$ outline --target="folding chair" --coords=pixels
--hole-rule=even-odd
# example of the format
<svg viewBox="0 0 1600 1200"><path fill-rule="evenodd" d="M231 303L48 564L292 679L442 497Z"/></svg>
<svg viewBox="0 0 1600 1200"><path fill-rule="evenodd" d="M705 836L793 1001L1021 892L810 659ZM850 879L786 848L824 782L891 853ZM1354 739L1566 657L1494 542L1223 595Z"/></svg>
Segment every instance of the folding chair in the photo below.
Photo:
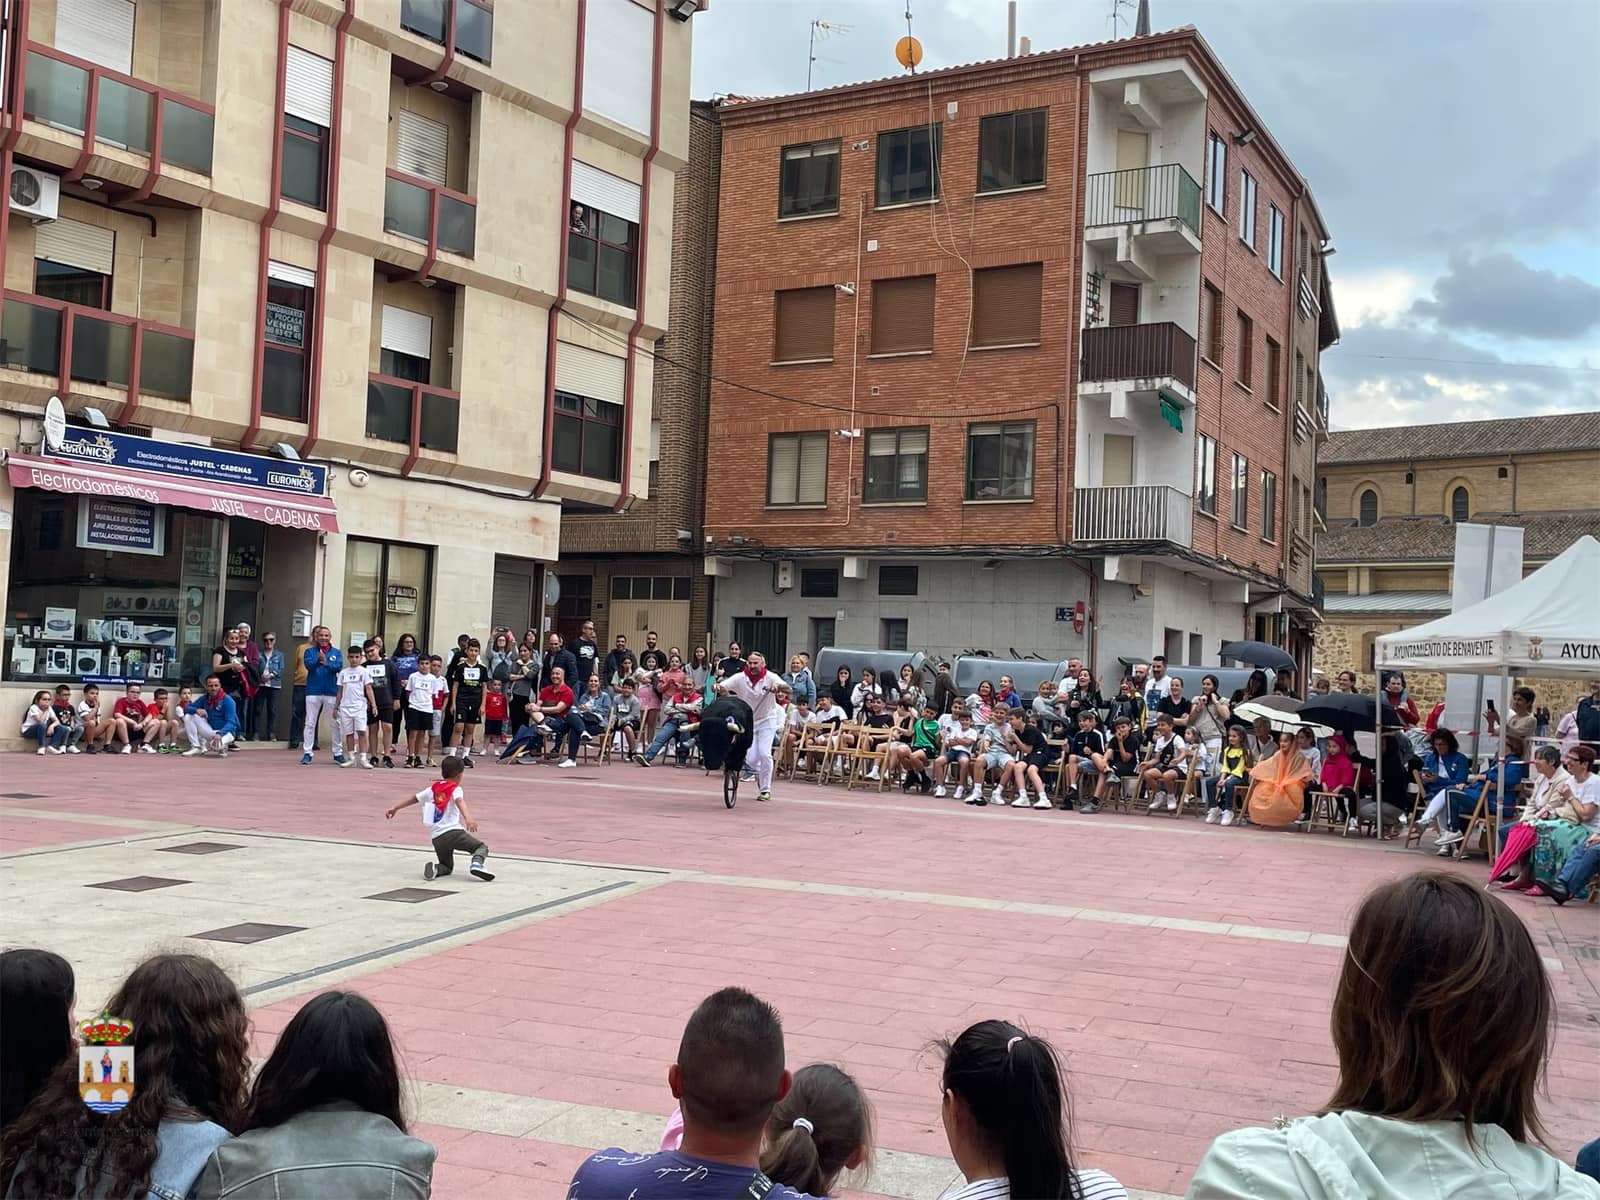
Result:
<svg viewBox="0 0 1600 1200"><path fill-rule="evenodd" d="M1192 799L1198 799L1203 809L1205 800L1204 789L1205 777L1202 773L1191 770L1185 774L1184 785L1179 794L1177 806L1170 815L1176 818L1181 818L1186 804Z"/></svg>
<svg viewBox="0 0 1600 1200"><path fill-rule="evenodd" d="M1234 826L1238 827L1248 824L1248 801L1257 781L1251 776L1243 789L1235 785L1232 791L1232 802L1235 815Z"/></svg>
<svg viewBox="0 0 1600 1200"><path fill-rule="evenodd" d="M1325 829L1331 832L1345 830L1345 823L1339 820L1337 814L1340 797L1334 793L1322 791L1311 792L1311 811L1304 830L1308 833L1320 829Z"/></svg>
<svg viewBox="0 0 1600 1200"><path fill-rule="evenodd" d="M580 762L586 763L590 761L592 750L595 761L599 764L606 764L609 760L611 741L614 729L614 714L608 716L602 732L586 740L580 739Z"/></svg>
<svg viewBox="0 0 1600 1200"><path fill-rule="evenodd" d="M1056 754L1055 760L1040 769L1041 779L1046 782L1047 790L1051 797L1058 801L1064 800L1066 796L1066 765L1069 754L1069 742L1066 738L1059 739L1047 738L1047 747L1053 749Z"/></svg>
<svg viewBox="0 0 1600 1200"><path fill-rule="evenodd" d="M832 782L843 782L848 786L850 775L854 764L852 747L844 747L844 738L849 737L859 739L864 727L854 724L842 724L834 734L829 737L826 752L816 774L818 786Z"/></svg>
<svg viewBox="0 0 1600 1200"><path fill-rule="evenodd" d="M870 727L862 726L856 737L856 744L845 752L847 771L846 784L847 790L853 790L858 783L866 787L876 782L879 792L883 790L888 768L886 747L870 748L870 740L874 732ZM874 766L878 767L878 778L874 780L867 777Z"/></svg>
<svg viewBox="0 0 1600 1200"><path fill-rule="evenodd" d="M1425 831L1421 819L1430 799L1426 794L1420 771L1413 770L1413 787L1416 793L1408 819L1402 843L1404 848L1420 844Z"/></svg>
<svg viewBox="0 0 1600 1200"><path fill-rule="evenodd" d="M1485 851L1492 864L1499 847L1498 831L1502 821L1498 796L1494 788L1485 782L1469 819L1461 841L1457 846L1454 857L1459 860L1465 858L1476 834L1485 841ZM1516 788L1513 807L1529 793L1531 787L1525 783Z"/></svg>

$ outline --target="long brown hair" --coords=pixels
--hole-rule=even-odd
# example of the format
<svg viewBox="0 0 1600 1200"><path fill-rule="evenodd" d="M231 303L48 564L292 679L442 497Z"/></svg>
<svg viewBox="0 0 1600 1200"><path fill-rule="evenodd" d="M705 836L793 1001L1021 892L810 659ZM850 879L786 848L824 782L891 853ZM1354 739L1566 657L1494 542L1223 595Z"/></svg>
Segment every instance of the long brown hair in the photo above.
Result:
<svg viewBox="0 0 1600 1200"><path fill-rule="evenodd" d="M1475 1124L1498 1125L1517 1141L1546 1140L1537 1115L1535 1092L1548 1052L1552 997L1542 963L1527 928L1499 899L1448 873L1427 871L1376 887L1364 900L1354 920L1333 1004L1332 1035L1340 1059L1340 1078L1324 1112L1355 1111L1407 1121L1461 1121L1470 1146Z"/></svg>
<svg viewBox="0 0 1600 1200"><path fill-rule="evenodd" d="M766 1128L766 1146L760 1158L761 1168L770 1179L804 1194L821 1197L829 1195L840 1174L859 1150L865 1162L870 1161L873 1123L870 1105L854 1079L834 1064L809 1064L794 1073L791 1089L774 1108Z"/></svg>
<svg viewBox="0 0 1600 1200"><path fill-rule="evenodd" d="M150 958L135 968L105 1007L133 1023L136 1092L127 1106L111 1114L94 1113L79 1097L75 1058L66 1059L0 1144L0 1181L10 1181L9 1194L24 1200L34 1196L101 1195L112 1198L145 1196L156 1157L159 1122L170 1115L208 1120L237 1133L248 1079L248 1022L243 1002L232 980L213 961L198 955L164 954Z"/></svg>

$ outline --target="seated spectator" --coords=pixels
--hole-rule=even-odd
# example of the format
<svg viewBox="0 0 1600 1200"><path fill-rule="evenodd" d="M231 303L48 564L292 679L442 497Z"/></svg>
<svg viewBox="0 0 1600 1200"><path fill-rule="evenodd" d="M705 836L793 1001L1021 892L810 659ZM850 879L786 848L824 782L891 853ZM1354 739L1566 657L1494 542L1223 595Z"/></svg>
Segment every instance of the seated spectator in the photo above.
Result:
<svg viewBox="0 0 1600 1200"><path fill-rule="evenodd" d="M1317 748L1316 738L1308 727L1302 727L1296 731L1296 745L1298 750L1306 759L1314 781L1320 778L1322 758L1321 751Z"/></svg>
<svg viewBox="0 0 1600 1200"><path fill-rule="evenodd" d="M1334 733L1328 740L1326 756L1322 762L1318 780L1321 792L1337 797L1337 814L1339 821L1352 821L1358 799L1356 784L1357 776L1355 765L1349 755L1344 736ZM1310 814L1307 809L1302 812L1307 818Z"/></svg>
<svg viewBox="0 0 1600 1200"><path fill-rule="evenodd" d="M880 756L872 761L865 778L874 782L880 778L883 761L881 752L893 739L896 722L895 714L886 709L884 697L880 694L874 694L866 700L866 713L862 722L866 731L860 735L861 747Z"/></svg>
<svg viewBox="0 0 1600 1200"><path fill-rule="evenodd" d="M1056 760L1059 751L1050 744L1043 730L1028 721L1026 712L1020 707L1009 710L1010 733L1016 756L1010 764L1002 770L1000 784L1002 794L1008 783L1015 786L1016 797L1012 802L1012 807L1028 807L1027 790L1032 786L1036 798L1031 807L1037 809L1052 809L1054 805L1047 795L1041 772ZM1084 709L1080 714L1080 723L1092 729L1097 714L1091 709ZM1099 743L1103 748L1103 734Z"/></svg>
<svg viewBox="0 0 1600 1200"><path fill-rule="evenodd" d="M901 790L906 793L914 785L924 794L932 793L933 784L928 772L929 764L938 756L941 732L933 702L927 699L922 706L919 717L910 724L908 740L894 742L890 750L891 764L902 772Z"/></svg>
<svg viewBox="0 0 1600 1200"><path fill-rule="evenodd" d="M190 746L182 755L190 757L204 754L224 756L229 752L240 729L238 714L234 700L223 688L219 677L214 673L206 675L204 693L184 706L184 727Z"/></svg>
<svg viewBox="0 0 1600 1200"><path fill-rule="evenodd" d="M1470 769L1468 758L1460 752L1458 740L1454 732L1446 728L1435 728L1430 737L1430 751L1422 758L1422 774L1424 793L1430 800L1446 789L1465 785Z"/></svg>
<svg viewBox="0 0 1600 1200"><path fill-rule="evenodd" d="M1169 713L1163 712L1156 718L1155 731L1147 747L1141 773L1146 792L1150 796L1147 811L1153 813L1164 808L1168 811L1176 811L1180 774L1177 769L1188 755L1183 736L1176 731L1174 717Z"/></svg>
<svg viewBox="0 0 1600 1200"><path fill-rule="evenodd" d="M1003 673L999 678L996 694L996 701L1005 704L1008 709L1021 706L1022 701L1016 690L1011 676Z"/></svg>
<svg viewBox="0 0 1600 1200"><path fill-rule="evenodd" d="M1214 674L1206 673L1201 678L1201 693L1190 702L1188 726L1199 730L1211 758L1221 751L1224 739L1224 731L1232 715L1230 704L1218 694L1219 680Z"/></svg>
<svg viewBox="0 0 1600 1200"><path fill-rule="evenodd" d="M1470 774L1464 787L1443 791L1436 800L1442 799L1444 803L1436 818L1438 825L1437 853L1441 858L1450 855L1463 838L1466 824L1481 797L1499 795L1499 813L1502 821L1509 821L1516 813L1516 794L1525 776L1525 763L1508 757L1505 761L1503 790L1500 784L1500 764L1494 761L1480 773Z"/></svg>
<svg viewBox="0 0 1600 1200"><path fill-rule="evenodd" d="M1186 727L1183 734L1185 754L1183 760L1175 765L1180 784L1178 791L1179 795L1186 791L1190 775L1195 777L1195 793L1204 801L1207 781L1211 773L1214 761L1208 746L1202 737L1200 731L1192 727Z"/></svg>
<svg viewBox="0 0 1600 1200"><path fill-rule="evenodd" d="M951 723L945 727L942 741L943 751L935 772L937 785L933 793L936 799L946 796L945 780L953 773L955 777L954 799L962 799L965 784L969 777L982 772L975 771L972 756L978 743L979 731L972 722L972 715L964 703L958 701L951 714ZM975 781L972 786L981 795L979 784Z"/></svg>
<svg viewBox="0 0 1600 1200"><path fill-rule="evenodd" d="M181 721L174 716L172 702L167 688L156 688L147 708L155 724L153 737L158 753L177 753L180 748L177 741L178 734L182 729Z"/></svg>
<svg viewBox="0 0 1600 1200"><path fill-rule="evenodd" d="M1086 710L1090 710L1096 713L1097 718L1106 705L1094 681L1092 673L1085 668L1077 671L1074 685L1065 702L1065 714L1075 726L1077 713Z"/></svg>
<svg viewBox="0 0 1600 1200"><path fill-rule="evenodd" d="M58 1071L49 1078L33 1102L7 1131L0 1154L0 1178L9 1181L6 1195L13 1197L187 1197L212 1151L239 1125L249 1079L248 1019L242 999L232 980L212 960L192 954L159 954L137 966L105 1006L107 1012L132 1022L136 1092L125 1108L103 1115L90 1113L80 1096L75 1071Z"/></svg>
<svg viewBox="0 0 1600 1200"><path fill-rule="evenodd" d="M435 1150L430 1144L407 1135L401 1104L401 1084L388 1027L373 1005L357 993L329 991L307 1002L284 1028L254 1083L239 1136L224 1142L212 1152L192 1196L199 1200L286 1200L290 1197L385 1197L391 1200L428 1200Z"/></svg>
<svg viewBox="0 0 1600 1200"><path fill-rule="evenodd" d="M1559 767L1559 751L1552 744L1538 747L1533 758L1535 773L1533 792L1518 821L1505 836L1503 848L1490 870L1491 880L1503 883L1506 890L1526 891L1535 896L1547 894L1541 885L1556 880L1569 855L1581 849L1589 834L1600 830L1600 781L1590 771L1595 753L1586 746L1578 746L1566 757L1572 773Z"/></svg>
<svg viewBox="0 0 1600 1200"><path fill-rule="evenodd" d="M1272 730L1270 721L1265 718L1256 718L1252 723L1250 731L1246 737L1247 747L1250 751L1253 760L1258 763L1275 755L1280 737Z"/></svg>
<svg viewBox="0 0 1600 1200"><path fill-rule="evenodd" d="M1359 803L1357 811L1358 822L1373 823L1381 822L1386 840L1398 837L1401 831L1400 819L1408 811L1410 790L1419 762L1411 753L1411 743L1403 734L1390 732L1383 735L1380 748L1382 773L1381 788L1381 812L1379 799L1370 796ZM1358 767L1358 779L1369 776L1365 759Z"/></svg>
<svg viewBox="0 0 1600 1200"><path fill-rule="evenodd" d="M1036 723L1050 738L1059 738L1071 735L1073 724L1064 717L1055 682L1045 679L1039 685L1037 694L1030 703L1030 711Z"/></svg>
<svg viewBox="0 0 1600 1200"><path fill-rule="evenodd" d="M581 735L581 726L574 724L569 731L567 716L574 701L573 693L567 685L564 666L553 666L549 673L550 682L539 690L536 704L529 710L529 724L519 731L498 758L511 763L519 762L531 747L537 755L543 752L545 736L550 736L557 746L564 732L569 735L569 754L563 765L575 766L577 748Z"/></svg>
<svg viewBox="0 0 1600 1200"><path fill-rule="evenodd" d="M581 727L580 740L586 742L603 733L612 718L613 704L612 696L602 688L599 673L589 676L584 694L578 698L573 710L573 719Z"/></svg>
<svg viewBox="0 0 1600 1200"><path fill-rule="evenodd" d="M1109 705L1109 720L1113 728L1118 717L1127 716L1134 731L1142 731L1146 725L1146 714L1144 701L1136 682L1132 676L1122 678L1117 696L1113 698Z"/></svg>
<svg viewBox="0 0 1600 1200"><path fill-rule="evenodd" d="M1064 767L1067 807L1091 813L1097 809L1096 798L1101 790L1100 775L1107 768L1106 757L1109 747L1106 733L1098 727L1097 711L1093 706L1077 710L1077 727L1070 736L1063 752L1067 755Z"/></svg>
<svg viewBox="0 0 1600 1200"><path fill-rule="evenodd" d="M1188 1200L1339 1200L1384 1196L1412 1200L1499 1200L1519 1197L1574 1200L1595 1195L1593 1186L1534 1143L1544 1138L1535 1105L1549 1047L1553 1005L1548 978L1527 927L1502 902L1459 877L1442 873L1420 873L1376 887L1364 900L1354 919L1333 1003L1332 1032L1339 1063L1338 1081L1321 1115L1223 1133L1208 1149L1189 1184Z"/></svg>
<svg viewBox="0 0 1600 1200"><path fill-rule="evenodd" d="M1303 810L1306 786L1311 780L1310 764L1299 751L1296 735L1284 731L1279 736L1277 751L1269 757L1257 761L1250 771L1253 784L1249 794L1249 820L1254 824L1271 827L1286 826L1293 822Z"/></svg>
<svg viewBox="0 0 1600 1200"><path fill-rule="evenodd" d="M1171 675L1166 677L1168 690L1165 696L1157 700L1153 710L1154 716L1158 719L1162 714L1170 717L1174 731L1181 736L1186 728L1191 714L1192 701L1183 695L1184 681L1180 676Z"/></svg>
<svg viewBox="0 0 1600 1200"><path fill-rule="evenodd" d="M1562 905L1572 898L1584 899L1600 870L1600 774L1595 771L1595 752L1585 744L1568 751L1566 761L1574 781L1574 789L1578 800L1594 810L1585 821L1584 840L1570 849L1563 863L1556 863L1553 856L1541 869L1535 849L1535 869L1540 889Z"/></svg>
<svg viewBox="0 0 1600 1200"><path fill-rule="evenodd" d="M1245 739L1243 727L1237 724L1230 724L1227 728L1225 743L1217 758L1217 774L1214 778L1207 802L1206 823L1219 823L1227 827L1234 822L1234 791L1241 786L1248 786L1249 771L1252 761Z"/></svg>
<svg viewBox="0 0 1600 1200"><path fill-rule="evenodd" d="M669 742L676 741L676 756L680 765L687 764L692 743L692 730L685 728L697 722L702 705L702 696L686 681L679 689L669 691L663 698L660 720L656 733L643 753L636 751L630 756L637 765L649 766Z"/></svg>
<svg viewBox="0 0 1600 1200"><path fill-rule="evenodd" d="M116 701L113 708L113 718L123 722L127 732L127 743L129 748L136 745L141 753L156 753L156 746L162 720L142 697L142 684L138 681L128 681L125 687L125 695Z"/></svg>
<svg viewBox="0 0 1600 1200"><path fill-rule="evenodd" d="M972 715L974 724L981 727L991 724L992 709L997 700L994 685L987 680L982 680L978 685L974 693L966 698L967 711Z"/></svg>
<svg viewBox="0 0 1600 1200"><path fill-rule="evenodd" d="M1111 738L1106 753L1099 782L1093 795L1090 806L1079 811L1097 812L1109 788L1120 788L1123 780L1138 779L1143 756L1143 738L1137 720L1125 712L1120 712L1113 718ZM1131 687L1133 680L1127 679L1124 684Z"/></svg>
<svg viewBox="0 0 1600 1200"><path fill-rule="evenodd" d="M882 698L884 694L882 687L878 684L875 671L871 668L864 668L851 694L851 704L849 710L854 718L863 720L869 708L869 702L873 697Z"/></svg>
<svg viewBox="0 0 1600 1200"><path fill-rule="evenodd" d="M946 1194L948 1200L1126 1200L1126 1190L1106 1172L1074 1166L1068 1102L1061 1065L1050 1043L1002 1020L985 1020L970 1027L954 1040L939 1043L944 1056L942 1075L942 1118L952 1157L967 1186Z"/></svg>
<svg viewBox="0 0 1600 1200"><path fill-rule="evenodd" d="M52 753L63 754L67 752L67 742L71 727L70 718L65 724L61 721L51 703L51 692L41 689L35 695L21 722L20 733L24 738L38 742L38 748L35 753L41 755Z"/></svg>
<svg viewBox="0 0 1600 1200"><path fill-rule="evenodd" d="M872 1140L872 1111L865 1095L852 1077L832 1064L811 1064L794 1072L792 1088L774 1108L766 1129L766 1144L760 1159L761 1170L776 1184L793 1188L796 1192L823 1197L832 1195L843 1171L860 1171L870 1163Z"/></svg>
<svg viewBox="0 0 1600 1200"><path fill-rule="evenodd" d="M790 686L797 703L803 698L808 709L815 705L817 698L817 686L802 654L793 654L790 659L789 670L783 677Z"/></svg>
<svg viewBox="0 0 1600 1200"><path fill-rule="evenodd" d="M908 704L912 713L919 713L927 697L921 685L919 673L909 663L905 663L900 668L894 690L896 701L904 701Z"/></svg>
<svg viewBox="0 0 1600 1200"><path fill-rule="evenodd" d="M71 966L60 956L48 950L21 948L0 952L0 1056L0 1132L9 1129L56 1069L73 1054L75 1043L72 1016L76 982Z"/></svg>
<svg viewBox="0 0 1600 1200"><path fill-rule="evenodd" d="M776 1105L789 1093L793 1080L785 1067L782 1025L774 1008L742 989L729 987L704 999L688 1020L667 1081L683 1115L681 1148L640 1155L612 1147L592 1154L575 1172L566 1200L731 1200L738 1196L764 1196L769 1200L803 1200L811 1194L777 1182L764 1192L761 1156L764 1136Z"/></svg>

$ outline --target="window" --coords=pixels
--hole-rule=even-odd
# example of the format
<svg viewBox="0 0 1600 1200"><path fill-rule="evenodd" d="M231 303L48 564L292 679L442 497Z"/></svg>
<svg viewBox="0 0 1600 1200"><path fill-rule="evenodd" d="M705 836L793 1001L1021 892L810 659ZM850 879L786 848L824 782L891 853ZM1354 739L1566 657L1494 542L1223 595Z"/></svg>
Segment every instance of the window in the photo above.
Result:
<svg viewBox="0 0 1600 1200"><path fill-rule="evenodd" d="M1235 529L1244 530L1248 528L1248 461L1244 456L1235 452L1231 455L1230 523Z"/></svg>
<svg viewBox="0 0 1600 1200"><path fill-rule="evenodd" d="M819 287L782 290L776 293L774 361L779 363L832 362L833 352L836 292L831 284Z"/></svg>
<svg viewBox="0 0 1600 1200"><path fill-rule="evenodd" d="M325 206L328 165L328 140L332 117L332 88L333 64L330 60L291 45L286 49L280 195L321 210Z"/></svg>
<svg viewBox="0 0 1600 1200"><path fill-rule="evenodd" d="M1257 185L1254 177L1247 171L1241 169L1241 181L1239 215L1239 239L1254 250L1255 244L1256 208Z"/></svg>
<svg viewBox="0 0 1600 1200"><path fill-rule="evenodd" d="M905 651L908 647L908 620L904 618L886 618L881 620L880 649L887 651Z"/></svg>
<svg viewBox="0 0 1600 1200"><path fill-rule="evenodd" d="M690 600L691 584L687 577L677 576L613 576L610 582L611 599L616 600Z"/></svg>
<svg viewBox="0 0 1600 1200"><path fill-rule="evenodd" d="M980 193L1007 190L1040 185L1045 182L1046 134L1047 109L1038 109L993 115L981 118L979 136L979 169L977 189Z"/></svg>
<svg viewBox="0 0 1600 1200"><path fill-rule="evenodd" d="M1269 543L1275 540L1276 528L1276 494L1277 478L1274 472L1263 470L1261 474L1261 538Z"/></svg>
<svg viewBox="0 0 1600 1200"><path fill-rule="evenodd" d="M839 183L840 141L833 140L786 147L781 151L779 218L833 214L839 211Z"/></svg>
<svg viewBox="0 0 1600 1200"><path fill-rule="evenodd" d="M928 428L923 427L869 430L866 435L865 475L863 486L863 503L926 500L928 436Z"/></svg>
<svg viewBox="0 0 1600 1200"><path fill-rule="evenodd" d="M635 222L597 210L591 206L574 203L569 218L568 249L568 284L573 289L630 308L634 307L638 244L638 226Z"/></svg>
<svg viewBox="0 0 1600 1200"><path fill-rule="evenodd" d="M927 353L932 351L935 297L935 276L923 276L876 280L872 284L872 332L869 352L873 354Z"/></svg>
<svg viewBox="0 0 1600 1200"><path fill-rule="evenodd" d="M1032 498L1034 434L1034 422L974 424L968 426L965 492L965 500L1026 499Z"/></svg>
<svg viewBox="0 0 1600 1200"><path fill-rule="evenodd" d="M840 573L838 567L813 567L800 569L800 593L802 597L817 598L837 598L839 591L839 579Z"/></svg>
<svg viewBox="0 0 1600 1200"><path fill-rule="evenodd" d="M918 592L918 565L892 565L886 564L879 567L879 578L878 595L883 596L915 596Z"/></svg>
<svg viewBox="0 0 1600 1200"><path fill-rule="evenodd" d="M1275 409L1281 409L1281 346L1270 337L1266 339L1265 369L1267 374L1266 393L1266 402Z"/></svg>
<svg viewBox="0 0 1600 1200"><path fill-rule="evenodd" d="M381 307L380 324L380 373L406 381L429 383L432 352L433 324L430 315L386 304Z"/></svg>
<svg viewBox="0 0 1600 1200"><path fill-rule="evenodd" d="M932 200L937 198L940 145L940 127L934 124L880 133L877 138L876 206L883 206Z"/></svg>
<svg viewBox="0 0 1600 1200"><path fill-rule="evenodd" d="M1450 504L1452 521L1458 523L1468 521L1470 514L1470 499L1467 489L1463 486L1459 486L1452 490Z"/></svg>
<svg viewBox="0 0 1600 1200"><path fill-rule="evenodd" d="M812 660L815 661L822 649L836 644L835 629L835 618L810 618L810 641L809 648Z"/></svg>
<svg viewBox="0 0 1600 1200"><path fill-rule="evenodd" d="M1039 345L1041 333L1042 263L1030 263L980 269L973 272L972 346L980 348Z"/></svg>
<svg viewBox="0 0 1600 1200"><path fill-rule="evenodd" d="M1363 526L1372 526L1378 518L1378 497L1376 492L1370 488L1362 491L1358 499L1358 525Z"/></svg>
<svg viewBox="0 0 1600 1200"><path fill-rule="evenodd" d="M1213 131L1208 134L1206 178L1206 203L1220 215L1224 213L1225 197L1226 148L1222 137Z"/></svg>
<svg viewBox="0 0 1600 1200"><path fill-rule="evenodd" d="M456 0L455 44L457 52L487 65L491 63L493 27L493 8L476 0Z"/></svg>
<svg viewBox="0 0 1600 1200"><path fill-rule="evenodd" d="M1200 340L1202 356L1214 364L1221 365L1223 358L1222 315L1221 293L1207 281L1202 288L1200 319Z"/></svg>
<svg viewBox="0 0 1600 1200"><path fill-rule="evenodd" d="M631 0L589 0L583 7L585 25L582 44L590 49L583 59L582 101L584 110L607 118L641 134L649 134L653 96L658 88L651 69L655 5L647 7ZM506 5L507 10L537 12L541 6Z"/></svg>
<svg viewBox="0 0 1600 1200"><path fill-rule="evenodd" d="M39 295L92 308L109 309L117 239L112 229L63 218L34 226L34 292ZM89 327L79 325L80 334Z"/></svg>
<svg viewBox="0 0 1600 1200"><path fill-rule="evenodd" d="M428 642L434 551L428 547L350 537L346 543L344 586L340 616L342 629L363 631L384 636L386 645L393 647L403 633L412 632L425 646ZM237 540L237 526L230 536Z"/></svg>
<svg viewBox="0 0 1600 1200"><path fill-rule="evenodd" d="M824 430L800 433L772 434L769 439L768 491L767 502L770 506L808 505L821 506L826 504L828 436Z"/></svg>
<svg viewBox="0 0 1600 1200"><path fill-rule="evenodd" d="M1237 314L1237 339L1236 354L1237 364L1236 377L1239 383L1246 387L1252 386L1253 348L1253 321L1241 309Z"/></svg>
<svg viewBox="0 0 1600 1200"><path fill-rule="evenodd" d="M1199 511L1212 515L1216 514L1216 460L1217 444L1214 438L1204 435L1197 435L1196 497L1196 506Z"/></svg>
<svg viewBox="0 0 1600 1200"><path fill-rule="evenodd" d="M36 295L96 309L110 309L111 276L99 272L36 258L33 290Z"/></svg>
<svg viewBox="0 0 1600 1200"><path fill-rule="evenodd" d="M264 344L262 398L262 412L295 420L304 420L309 377L309 331L313 310L315 274L309 270L269 261L265 319L262 333Z"/></svg>
<svg viewBox="0 0 1600 1200"><path fill-rule="evenodd" d="M1275 205L1269 205L1269 236L1267 252L1268 267L1278 278L1282 279L1283 240L1284 226L1283 215Z"/></svg>
<svg viewBox="0 0 1600 1200"><path fill-rule="evenodd" d="M623 406L557 390L555 397L551 455L554 469L601 480L616 481L620 478L621 428L624 410Z"/></svg>

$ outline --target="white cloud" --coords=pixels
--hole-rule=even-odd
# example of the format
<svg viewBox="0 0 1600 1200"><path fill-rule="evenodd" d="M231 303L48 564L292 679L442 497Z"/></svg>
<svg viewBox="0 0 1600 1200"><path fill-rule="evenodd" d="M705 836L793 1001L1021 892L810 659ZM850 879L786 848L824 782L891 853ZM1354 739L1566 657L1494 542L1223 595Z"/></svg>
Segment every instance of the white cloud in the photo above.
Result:
<svg viewBox="0 0 1600 1200"><path fill-rule="evenodd" d="M1333 274L1333 289L1341 323L1345 328L1391 324L1417 300L1427 294L1426 287L1418 273L1401 268L1386 268L1346 276L1338 273Z"/></svg>

